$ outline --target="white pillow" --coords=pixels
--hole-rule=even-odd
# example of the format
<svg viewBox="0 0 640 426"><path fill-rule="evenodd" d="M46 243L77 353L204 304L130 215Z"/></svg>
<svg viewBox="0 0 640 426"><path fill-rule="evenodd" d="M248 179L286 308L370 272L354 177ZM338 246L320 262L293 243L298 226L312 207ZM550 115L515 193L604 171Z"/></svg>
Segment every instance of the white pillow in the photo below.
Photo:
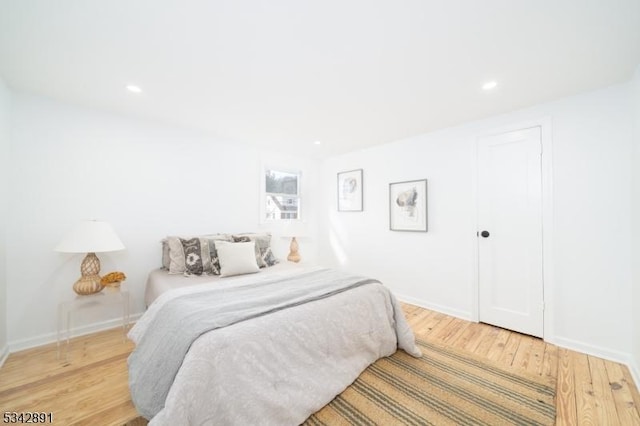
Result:
<svg viewBox="0 0 640 426"><path fill-rule="evenodd" d="M259 268L257 264L255 252L255 241L234 243L225 241L215 241L215 246L217 251L221 269L220 277L226 277L236 275L254 273L258 272Z"/></svg>

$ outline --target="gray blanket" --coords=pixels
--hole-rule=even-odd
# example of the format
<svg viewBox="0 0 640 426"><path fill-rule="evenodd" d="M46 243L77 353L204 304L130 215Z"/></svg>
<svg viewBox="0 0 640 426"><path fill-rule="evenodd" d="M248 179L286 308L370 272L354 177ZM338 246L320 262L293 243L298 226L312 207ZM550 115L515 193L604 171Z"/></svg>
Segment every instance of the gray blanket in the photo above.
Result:
<svg viewBox="0 0 640 426"><path fill-rule="evenodd" d="M282 279L276 279L256 284L222 288L213 288L206 292L185 295L167 302L155 316L138 342L135 350L129 358L129 374L132 399L138 411L146 418L152 418L163 408L166 397L185 356L195 339L207 332L291 307L328 297L341 292L370 283L378 283L375 280L334 270L320 270Z"/></svg>

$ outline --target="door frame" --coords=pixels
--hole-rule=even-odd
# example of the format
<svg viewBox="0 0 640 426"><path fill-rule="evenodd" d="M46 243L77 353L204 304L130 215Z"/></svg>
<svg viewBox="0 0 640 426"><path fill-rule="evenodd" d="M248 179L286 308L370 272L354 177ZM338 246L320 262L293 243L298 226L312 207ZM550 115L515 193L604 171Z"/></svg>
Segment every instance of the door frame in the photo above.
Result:
<svg viewBox="0 0 640 426"><path fill-rule="evenodd" d="M478 238L475 232L479 229L478 206L479 201L478 192L478 141L482 138L534 127L540 127L541 131L542 156L541 160L542 210L542 236L543 288L544 311L543 316L543 340L553 343L555 334L554 325L553 280L553 221L552 148L552 121L550 116L537 119L519 122L507 125L494 127L489 131L480 133L475 136L473 143L472 187L473 201L472 222L475 228L471 236L473 240L471 245L473 264L471 281L472 285L471 298L471 321L479 322L479 257Z"/></svg>

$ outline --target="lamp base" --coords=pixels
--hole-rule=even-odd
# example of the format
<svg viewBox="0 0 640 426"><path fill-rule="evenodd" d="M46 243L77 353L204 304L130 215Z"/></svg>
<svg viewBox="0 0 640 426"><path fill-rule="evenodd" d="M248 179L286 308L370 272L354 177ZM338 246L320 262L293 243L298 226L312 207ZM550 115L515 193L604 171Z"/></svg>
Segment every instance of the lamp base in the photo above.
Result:
<svg viewBox="0 0 640 426"><path fill-rule="evenodd" d="M88 295L98 293L102 291L103 287L101 283L101 278L97 275L91 275L87 276L80 277L73 285L73 290L79 295Z"/></svg>
<svg viewBox="0 0 640 426"><path fill-rule="evenodd" d="M298 251L299 247L297 242L296 237L292 237L291 243L290 246L290 252L288 256L287 255L287 260L296 263L300 261L301 259L300 255Z"/></svg>
<svg viewBox="0 0 640 426"><path fill-rule="evenodd" d="M95 253L88 253L81 264L81 278L77 280L73 286L75 292L80 295L88 295L100 292L103 288L99 274L100 270L100 262Z"/></svg>

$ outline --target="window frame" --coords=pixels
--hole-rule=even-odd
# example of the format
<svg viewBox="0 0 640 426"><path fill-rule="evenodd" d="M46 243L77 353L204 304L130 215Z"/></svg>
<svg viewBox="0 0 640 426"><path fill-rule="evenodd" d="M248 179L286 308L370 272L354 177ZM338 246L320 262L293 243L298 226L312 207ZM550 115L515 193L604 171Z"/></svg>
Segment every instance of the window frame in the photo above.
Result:
<svg viewBox="0 0 640 426"><path fill-rule="evenodd" d="M262 171L260 179L261 196L260 217L260 223L283 223L293 221L302 221L302 206L303 202L302 189L302 185L303 173L301 169L296 169L289 167L281 167L276 164L267 164L262 166ZM296 175L297 179L297 194L275 193L267 192L266 184L267 182L266 176L268 171L272 171L282 173ZM270 196L276 196L294 199L298 201L296 218L286 218L280 217L268 218L267 216L268 212L267 203Z"/></svg>

